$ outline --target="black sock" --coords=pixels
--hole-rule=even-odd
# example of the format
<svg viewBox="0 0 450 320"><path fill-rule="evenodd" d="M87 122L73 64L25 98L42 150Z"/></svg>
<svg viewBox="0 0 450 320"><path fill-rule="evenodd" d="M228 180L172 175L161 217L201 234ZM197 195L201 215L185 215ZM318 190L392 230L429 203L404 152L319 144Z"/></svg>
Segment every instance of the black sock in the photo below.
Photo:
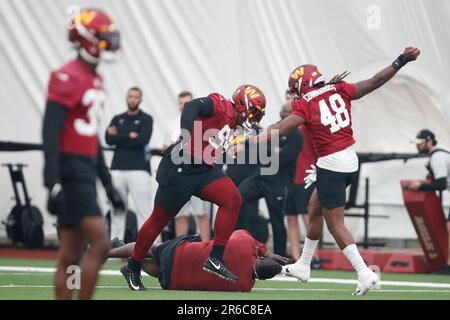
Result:
<svg viewBox="0 0 450 320"><path fill-rule="evenodd" d="M217 258L222 260L223 258L223 256L225 248L224 246L215 245L217 246L213 246L213 248L210 254L211 257Z"/></svg>
<svg viewBox="0 0 450 320"><path fill-rule="evenodd" d="M140 262L136 260L131 257L130 257L128 261L128 263L131 269L135 270L139 270L139 272L141 268L141 264Z"/></svg>

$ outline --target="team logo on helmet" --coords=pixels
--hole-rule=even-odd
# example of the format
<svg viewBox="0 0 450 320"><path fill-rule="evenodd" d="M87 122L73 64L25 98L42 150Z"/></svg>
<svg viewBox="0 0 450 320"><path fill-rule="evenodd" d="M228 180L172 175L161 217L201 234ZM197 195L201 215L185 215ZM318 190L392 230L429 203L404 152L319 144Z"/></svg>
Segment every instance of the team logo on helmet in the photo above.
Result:
<svg viewBox="0 0 450 320"><path fill-rule="evenodd" d="M91 63L98 63L101 58L106 58L120 48L120 34L113 18L109 15L97 9L82 9L73 16L69 25L69 39L79 50L79 52L83 59Z"/></svg>
<svg viewBox="0 0 450 320"><path fill-rule="evenodd" d="M248 128L252 128L260 122L265 113L265 109L266 101L265 97L263 93L260 89L255 86L251 85L240 85L235 91L232 96L231 100L236 110L241 117L245 118L243 125Z"/></svg>
<svg viewBox="0 0 450 320"><path fill-rule="evenodd" d="M307 65L302 65L296 68L291 72L288 83L289 91L292 96L296 98L314 89L315 86L320 83L325 81L325 80L321 73L315 65L305 64Z"/></svg>

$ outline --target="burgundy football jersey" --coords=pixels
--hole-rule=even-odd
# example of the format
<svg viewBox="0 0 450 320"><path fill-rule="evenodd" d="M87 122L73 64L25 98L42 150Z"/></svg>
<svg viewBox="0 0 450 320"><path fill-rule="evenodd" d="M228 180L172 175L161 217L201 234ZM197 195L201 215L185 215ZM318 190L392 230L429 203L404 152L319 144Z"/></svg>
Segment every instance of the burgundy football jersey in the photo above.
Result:
<svg viewBox="0 0 450 320"><path fill-rule="evenodd" d="M201 242L184 242L179 245L176 250L173 263L173 267L170 279L169 289L176 290L195 290L218 291L236 291L249 292L253 288L255 280L253 278L253 267L257 257L262 257L266 255L268 251L267 247L253 238L246 230L238 230L233 232L227 244L224 254L224 261L230 271L238 277L238 281L232 282L225 280L203 270L203 263L208 257L213 245L213 241Z"/></svg>
<svg viewBox="0 0 450 320"><path fill-rule="evenodd" d="M296 165L296 169L294 181L295 184L304 184L304 179L308 174L304 171L311 168L311 164L316 164L317 160L317 153L313 143L313 139L311 135L310 131L304 124L298 128L303 133L303 144L302 149L297 158Z"/></svg>
<svg viewBox="0 0 450 320"><path fill-rule="evenodd" d="M305 120L305 125L310 131L313 138L314 145L320 158L343 150L355 143L353 136L351 113L351 101L355 95L355 85L344 82L340 82L334 85L327 85L319 89L310 92L306 94L301 98L292 102L293 109L292 114L296 115Z"/></svg>
<svg viewBox="0 0 450 320"><path fill-rule="evenodd" d="M89 69L78 60L72 60L60 68L52 72L49 83L47 100L56 102L62 105L68 109L68 113L64 123L60 138L60 152L66 154L71 154L92 157L96 157L98 145L98 128L105 98L105 93L103 89L101 77L97 74L93 74Z"/></svg>
<svg viewBox="0 0 450 320"><path fill-rule="evenodd" d="M207 96L213 100L214 110L212 117L197 117L192 128L190 141L186 149L187 153L193 156L196 160L214 166L220 155L228 149L233 138L233 131L236 126L236 118L234 112L234 108L230 101L217 93L213 93Z"/></svg>

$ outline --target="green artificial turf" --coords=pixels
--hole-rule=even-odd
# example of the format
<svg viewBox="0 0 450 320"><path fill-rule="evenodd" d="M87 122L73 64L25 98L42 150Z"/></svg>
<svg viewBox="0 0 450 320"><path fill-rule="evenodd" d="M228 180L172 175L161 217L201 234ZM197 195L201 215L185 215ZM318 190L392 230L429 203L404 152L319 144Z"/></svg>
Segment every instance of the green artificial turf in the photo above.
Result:
<svg viewBox="0 0 450 320"><path fill-rule="evenodd" d="M338 300L350 299L355 300L373 299L378 300L409 300L420 299L433 300L450 299L450 288L443 288L382 285L380 289L371 291L368 295L361 297L355 297L351 295L355 288L354 284L321 283L313 282L306 283L283 281L258 281L251 293L219 292L183 291L161 290L157 279L149 277L143 277L144 285L150 290L143 292L136 292L130 291L121 275L101 275L93 298L98 299L140 299L153 300L157 299L182 300L262 300L321 300L325 299ZM48 299L54 299L53 274L29 271L8 271L0 270L0 299L17 299L21 300ZM381 277L382 281L395 281L437 283L450 284L450 277L426 274L392 274L382 273ZM0 266L55 267L55 260L0 259ZM343 271L321 271L312 271L312 278L356 279L355 273ZM104 264L103 269L118 271L122 263L118 262Z"/></svg>

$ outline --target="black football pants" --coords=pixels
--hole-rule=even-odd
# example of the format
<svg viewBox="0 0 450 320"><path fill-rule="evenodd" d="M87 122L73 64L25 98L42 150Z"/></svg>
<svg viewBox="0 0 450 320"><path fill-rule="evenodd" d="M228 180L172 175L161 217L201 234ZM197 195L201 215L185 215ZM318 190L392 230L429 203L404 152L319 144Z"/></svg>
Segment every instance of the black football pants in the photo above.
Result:
<svg viewBox="0 0 450 320"><path fill-rule="evenodd" d="M243 202L241 207L240 216L242 215L245 217L239 217L240 221L253 221L258 219L249 219L244 215L258 213L254 210L247 210L256 202L261 198L265 198L268 207L270 220L272 227L274 246L274 253L282 256L286 256L286 248L287 234L284 222L285 211L287 196L287 186L272 183L262 178L258 175L255 175L248 178L241 183L238 188L241 194ZM250 229L248 225L245 229Z"/></svg>

